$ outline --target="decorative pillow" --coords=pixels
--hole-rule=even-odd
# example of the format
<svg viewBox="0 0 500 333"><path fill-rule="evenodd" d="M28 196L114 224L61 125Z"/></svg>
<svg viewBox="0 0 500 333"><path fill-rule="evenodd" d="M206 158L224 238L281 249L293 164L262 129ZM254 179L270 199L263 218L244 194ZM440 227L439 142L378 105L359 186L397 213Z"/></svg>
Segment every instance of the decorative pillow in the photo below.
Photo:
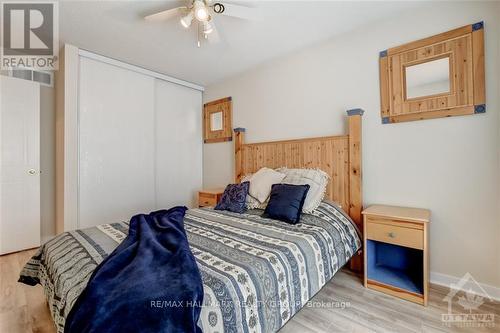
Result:
<svg viewBox="0 0 500 333"><path fill-rule="evenodd" d="M276 170L285 174L285 178L280 183L299 185L309 184L310 186L304 205L303 210L306 213L310 213L318 207L322 201L326 192L329 177L327 173L319 169L296 169L280 168Z"/></svg>
<svg viewBox="0 0 500 333"><path fill-rule="evenodd" d="M281 182L286 175L269 168L263 167L251 176L250 183L249 194L256 199L261 203L264 203L269 196L271 191L271 186Z"/></svg>
<svg viewBox="0 0 500 333"><path fill-rule="evenodd" d="M300 217L306 196L310 187L309 185L274 184L272 187L269 202L264 212L263 217L280 220L292 224L296 224L300 221Z"/></svg>
<svg viewBox="0 0 500 333"><path fill-rule="evenodd" d="M267 200L263 203L261 203L256 199L249 194L247 194L246 199L246 208L249 209L265 209L268 203L268 200ZM249 174L247 175L246 175L242 178L241 182L249 181L252 175L253 174Z"/></svg>
<svg viewBox="0 0 500 333"><path fill-rule="evenodd" d="M227 210L233 212L239 213L243 213L246 209L245 202L248 192L250 183L248 181L237 184L228 184L220 200L217 204L214 209L217 210Z"/></svg>

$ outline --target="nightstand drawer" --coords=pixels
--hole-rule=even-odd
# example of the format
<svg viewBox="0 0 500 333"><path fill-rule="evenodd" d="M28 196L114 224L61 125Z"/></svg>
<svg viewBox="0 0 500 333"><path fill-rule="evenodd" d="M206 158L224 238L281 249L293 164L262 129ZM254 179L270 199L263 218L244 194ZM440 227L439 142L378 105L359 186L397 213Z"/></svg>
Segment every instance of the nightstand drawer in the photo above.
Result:
<svg viewBox="0 0 500 333"><path fill-rule="evenodd" d="M215 195L209 195L201 194L200 192L199 199L199 206L203 207L206 206L215 206L217 203L217 196Z"/></svg>
<svg viewBox="0 0 500 333"><path fill-rule="evenodd" d="M217 189L208 189L200 190L198 193L198 206L201 207L205 207L209 206L213 207L216 206L222 196L224 190L223 188L219 188Z"/></svg>
<svg viewBox="0 0 500 333"><path fill-rule="evenodd" d="M387 243L399 245L417 249L424 249L424 235L423 230L393 225L386 223L382 223L374 222L369 218L366 225L366 238ZM390 223L390 220L386 221Z"/></svg>

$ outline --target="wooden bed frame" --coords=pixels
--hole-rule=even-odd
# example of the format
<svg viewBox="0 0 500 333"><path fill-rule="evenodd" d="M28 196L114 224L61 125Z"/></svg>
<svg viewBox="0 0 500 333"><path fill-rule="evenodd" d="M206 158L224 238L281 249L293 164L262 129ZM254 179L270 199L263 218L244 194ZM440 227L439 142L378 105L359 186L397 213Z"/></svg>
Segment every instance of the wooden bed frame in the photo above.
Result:
<svg viewBox="0 0 500 333"><path fill-rule="evenodd" d="M327 188L326 197L331 200L337 202L350 216L362 232L363 224L361 215L362 207L362 160L361 156L362 146L362 125L361 118L364 112L362 109L347 110L349 127L348 134L344 135L298 139L291 140L251 143L244 143L245 128L235 128L235 174L236 182L239 182L244 175L255 172L263 167L276 168L280 167L299 168L318 168L328 173L331 178ZM352 258L350 265L352 270L361 272L363 268L362 256L358 254Z"/></svg>

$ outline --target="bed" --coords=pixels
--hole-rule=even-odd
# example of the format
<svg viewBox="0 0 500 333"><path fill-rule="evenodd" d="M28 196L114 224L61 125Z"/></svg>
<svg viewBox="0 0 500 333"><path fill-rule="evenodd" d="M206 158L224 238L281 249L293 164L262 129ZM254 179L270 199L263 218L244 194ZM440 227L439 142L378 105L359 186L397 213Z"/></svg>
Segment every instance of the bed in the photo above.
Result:
<svg viewBox="0 0 500 333"><path fill-rule="evenodd" d="M275 332L287 322L359 249L361 243L354 224L339 207L332 203L323 202L313 214L304 214L300 224L292 225L279 221L260 217L262 211L257 209L240 214L210 209L193 209L188 211L184 220L189 242L202 276L204 291L204 301L199 324L204 332ZM53 239L40 248L37 254L28 262L21 275L35 279L43 286L58 332L63 332L65 319L76 299L84 289L91 274L98 264L117 247L128 233L128 222L119 222L64 233ZM156 300L152 300L152 306L167 306Z"/></svg>
<svg viewBox="0 0 500 333"><path fill-rule="evenodd" d="M263 166L320 167L332 177L324 201L311 214L302 214L301 223L294 225L262 217L262 210L254 209L241 214L207 208L189 210L184 217L184 225L191 250L201 274L204 292L203 303L199 324L204 332L276 332L328 282L340 268L351 260L351 269L359 265L352 259L359 258L360 241L361 183L360 154L361 132L361 112L350 111L348 135L255 144L244 144L242 128L236 131L235 152L236 180L240 180L243 174L253 172ZM21 277L25 282L39 283L43 286L57 330L63 333L65 321L73 305L86 286L93 271L127 236L129 223L124 221L62 233L43 245L22 270ZM169 306L153 298L150 307Z"/></svg>

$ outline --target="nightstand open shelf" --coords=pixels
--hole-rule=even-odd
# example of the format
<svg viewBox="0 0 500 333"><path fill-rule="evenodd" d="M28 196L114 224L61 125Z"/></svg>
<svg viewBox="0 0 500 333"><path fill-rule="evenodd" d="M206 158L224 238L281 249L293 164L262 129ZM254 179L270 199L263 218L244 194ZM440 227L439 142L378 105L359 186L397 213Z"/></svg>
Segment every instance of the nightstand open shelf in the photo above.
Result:
<svg viewBox="0 0 500 333"><path fill-rule="evenodd" d="M423 298L423 251L404 247L372 240L367 240L367 275L368 283L389 286L419 295Z"/></svg>

